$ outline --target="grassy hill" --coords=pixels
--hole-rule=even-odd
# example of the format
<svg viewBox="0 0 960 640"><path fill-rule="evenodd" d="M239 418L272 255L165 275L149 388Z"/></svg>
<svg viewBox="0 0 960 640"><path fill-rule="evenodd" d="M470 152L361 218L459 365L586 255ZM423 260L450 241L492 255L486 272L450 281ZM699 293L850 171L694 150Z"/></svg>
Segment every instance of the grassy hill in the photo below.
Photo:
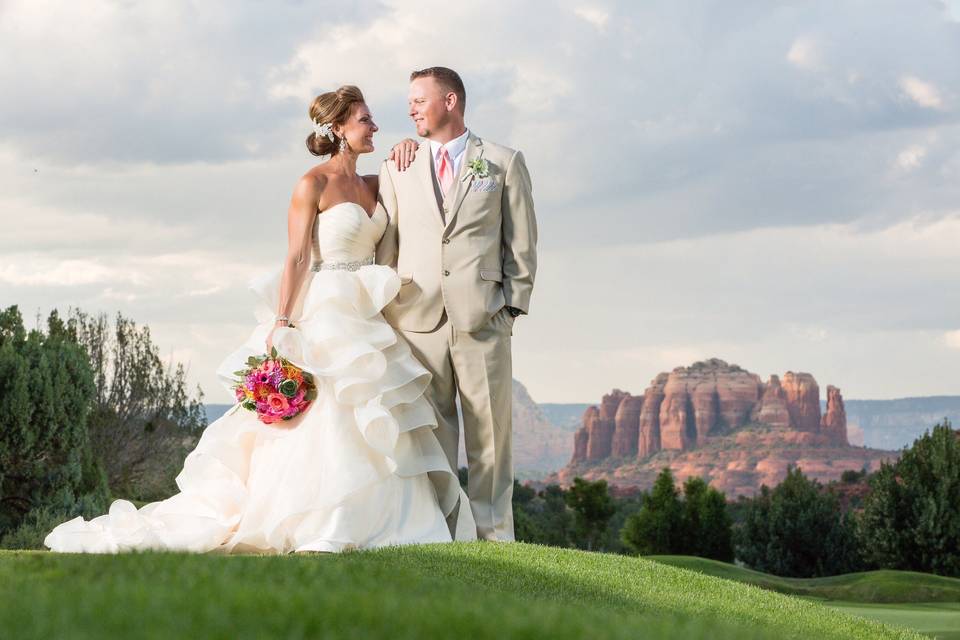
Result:
<svg viewBox="0 0 960 640"><path fill-rule="evenodd" d="M779 592L818 600L832 609L890 624L905 626L942 640L960 640L960 579L951 578L916 572L882 570L811 579L784 578L712 560L688 556L647 556L651 560L717 577L757 586Z"/></svg>
<svg viewBox="0 0 960 640"><path fill-rule="evenodd" d="M336 555L278 556L227 556L154 553L94 556L9 551L0 553L0 637L32 638L169 637L239 638L270 637L299 638L559 638L790 638L847 639L922 638L917 633L845 614L814 602L648 560L520 544L459 543L385 549Z"/></svg>
<svg viewBox="0 0 960 640"><path fill-rule="evenodd" d="M733 580L786 594L806 596L825 599L864 603L960 603L960 579L915 572L886 570L853 573L827 577L806 579L781 577L744 568L731 564L703 558L688 556L647 556L648 559L712 576Z"/></svg>

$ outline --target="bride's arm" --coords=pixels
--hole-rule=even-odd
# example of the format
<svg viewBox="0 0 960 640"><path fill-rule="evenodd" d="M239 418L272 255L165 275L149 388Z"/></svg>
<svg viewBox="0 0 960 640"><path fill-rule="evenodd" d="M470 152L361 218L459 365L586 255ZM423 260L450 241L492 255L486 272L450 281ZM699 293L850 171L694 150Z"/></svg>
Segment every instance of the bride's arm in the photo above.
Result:
<svg viewBox="0 0 960 640"><path fill-rule="evenodd" d="M288 249L280 282L278 297L279 299L275 326L287 326L296 300L296 295L310 268L311 248L311 234L314 218L318 210L318 204L325 182L325 178L307 175L302 177L295 188L288 211ZM272 330L267 342L268 353L272 345Z"/></svg>

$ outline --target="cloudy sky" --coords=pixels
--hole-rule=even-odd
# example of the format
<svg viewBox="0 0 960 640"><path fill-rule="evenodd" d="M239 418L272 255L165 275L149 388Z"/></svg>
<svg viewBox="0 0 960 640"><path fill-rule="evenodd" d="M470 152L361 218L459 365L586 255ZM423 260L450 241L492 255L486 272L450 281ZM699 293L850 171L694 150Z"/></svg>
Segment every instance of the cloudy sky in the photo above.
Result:
<svg viewBox="0 0 960 640"><path fill-rule="evenodd" d="M594 402L613 386L639 393L658 372L715 355L762 375L800 369L841 388L848 399L960 393L960 0L548 2L178 2L0 0L0 305L18 304L28 318L67 306L124 314L149 325L165 357L185 362L211 402L229 401L212 372L251 329L253 301L245 285L254 274L279 263L285 253L285 216L292 186L313 161L302 144L310 129L306 109L313 95L348 82L362 87L381 128L377 150L360 164L372 173L393 141L415 134L405 112L409 70L442 63L460 71L468 88L468 126L480 136L523 150L532 174L540 232L540 268L530 316L518 320L514 340L515 374L539 402Z"/></svg>

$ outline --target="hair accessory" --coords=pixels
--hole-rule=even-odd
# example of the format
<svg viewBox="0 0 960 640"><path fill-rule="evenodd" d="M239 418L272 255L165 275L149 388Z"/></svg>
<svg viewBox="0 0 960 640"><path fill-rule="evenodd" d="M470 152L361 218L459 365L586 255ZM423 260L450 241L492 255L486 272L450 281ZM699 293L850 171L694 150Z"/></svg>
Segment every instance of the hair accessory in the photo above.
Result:
<svg viewBox="0 0 960 640"><path fill-rule="evenodd" d="M314 122L314 132L316 137L324 136L331 142L335 142L335 137L332 131L332 123L324 123Z"/></svg>

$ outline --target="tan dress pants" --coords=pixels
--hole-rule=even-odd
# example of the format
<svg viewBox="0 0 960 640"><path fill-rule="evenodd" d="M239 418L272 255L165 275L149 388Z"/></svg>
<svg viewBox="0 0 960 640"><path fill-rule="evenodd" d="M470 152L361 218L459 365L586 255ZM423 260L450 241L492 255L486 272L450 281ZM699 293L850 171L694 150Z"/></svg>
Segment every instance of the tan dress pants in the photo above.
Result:
<svg viewBox="0 0 960 640"><path fill-rule="evenodd" d="M459 433L456 399L459 394L464 426L464 440L468 473L467 494L476 524L478 539L514 541L512 502L513 482L511 405L512 397L511 333L514 320L504 307L481 329L475 332L461 332L452 327L445 312L437 328L429 332L402 331L414 354L433 376L427 396L438 416L437 436L454 473L457 469ZM457 508L447 519L452 534L456 531Z"/></svg>

